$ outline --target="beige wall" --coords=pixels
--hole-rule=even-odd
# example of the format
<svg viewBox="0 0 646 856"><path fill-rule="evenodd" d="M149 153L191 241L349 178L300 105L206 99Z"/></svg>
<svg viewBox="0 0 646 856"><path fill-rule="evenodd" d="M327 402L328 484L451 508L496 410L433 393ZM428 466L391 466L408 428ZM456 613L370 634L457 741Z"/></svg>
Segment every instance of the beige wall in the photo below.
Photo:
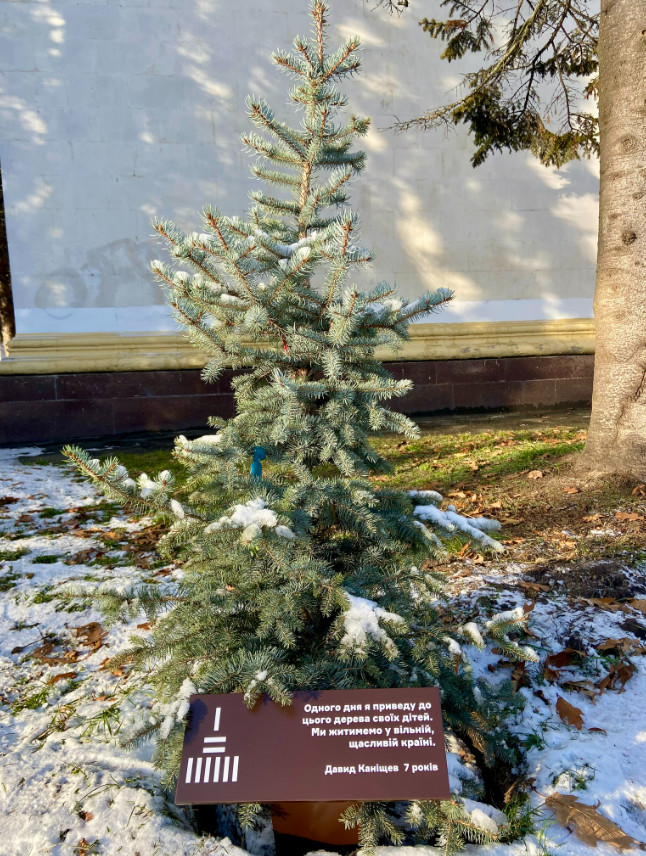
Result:
<svg viewBox="0 0 646 856"><path fill-rule="evenodd" d="M149 238L151 216L170 217L186 228L199 228L197 212L204 203L215 203L227 213L241 214L253 185L239 136L248 125L243 104L248 91L266 97L279 113L284 111L290 80L271 66L270 52L310 29L304 0L126 0L83 3L49 0L42 2L1 2L0 149L19 334L119 333L171 330L160 292L147 272L147 262L162 252ZM597 163L573 163L561 172L545 169L525 155L498 155L476 170L470 167L471 143L464 131L397 134L385 131L396 115L403 119L439 102L456 83L458 68L439 61L440 48L418 27L419 4L398 19L362 0L338 0L332 3L332 35L335 40L358 32L364 43L364 73L345 84L352 110L373 117L373 129L365 143L369 166L354 191L354 206L362 216L365 244L376 249L377 260L366 281L395 280L409 297L440 284L456 290L455 304L438 322L508 322L590 317L593 290L597 218Z"/></svg>

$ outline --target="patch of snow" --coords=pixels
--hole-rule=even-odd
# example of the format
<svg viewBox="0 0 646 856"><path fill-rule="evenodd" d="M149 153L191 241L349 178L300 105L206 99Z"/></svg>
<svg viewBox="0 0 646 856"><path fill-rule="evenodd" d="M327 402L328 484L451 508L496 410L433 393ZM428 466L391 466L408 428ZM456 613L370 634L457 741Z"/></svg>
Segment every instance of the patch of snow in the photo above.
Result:
<svg viewBox="0 0 646 856"><path fill-rule="evenodd" d="M477 624L474 622L469 622L462 626L463 633L471 639L479 648L483 648L485 643Z"/></svg>
<svg viewBox="0 0 646 856"><path fill-rule="evenodd" d="M429 521L434 524L450 532L455 531L456 525L449 520L445 512L440 509L436 506L432 505L426 505L414 506L413 514L423 520Z"/></svg>
<svg viewBox="0 0 646 856"><path fill-rule="evenodd" d="M108 628L101 647L92 651L72 629L104 618L95 608L76 604L71 612L63 595L68 583L74 588L134 587L151 572L132 565L109 567L68 562L87 550L106 551L100 536L118 527L128 533L150 527L150 519L131 520L121 513L75 525L69 513L60 517L72 525L67 531L49 533L51 520L36 516L43 507L90 509L104 499L92 486L74 480L68 467L21 465L18 456L41 454L39 449L0 450L0 494L18 498L3 508L0 518L0 551L28 550L20 559L0 561L0 577L15 575L13 586L0 594L0 819L2 856L24 856L28 853L73 853L82 839L97 843L98 852L123 856L246 856L229 841L196 837L186 812L170 803L152 761L153 743L148 743L131 752L120 748L120 739L145 723L159 705L148 688L132 683L127 675L116 675L101 669L102 660L125 649L144 616ZM67 662L49 665L29 656L47 637L62 640L54 654L67 650L76 656ZM27 513L35 515L23 537L14 538L20 516ZM59 555L61 560L47 564L34 561L43 556ZM52 676L74 671L76 678L51 681Z"/></svg>
<svg viewBox="0 0 646 856"><path fill-rule="evenodd" d="M221 443L223 438L222 433L218 433L209 435L204 435L192 441L186 441L185 437L182 438L190 445L192 444L197 445L217 445Z"/></svg>
<svg viewBox="0 0 646 856"><path fill-rule="evenodd" d="M205 528L204 533L209 534L225 529L241 528L246 529L252 526L272 528L276 527L278 520L276 512L266 508L266 502L259 497L248 501L244 504L235 504L232 513L212 522Z"/></svg>
<svg viewBox="0 0 646 856"><path fill-rule="evenodd" d="M461 656L462 652L462 649L458 642L450 637L447 636L442 639L447 645L449 652L455 656Z"/></svg>
<svg viewBox="0 0 646 856"><path fill-rule="evenodd" d="M491 630L495 625L510 621L518 621L524 618L524 611L522 605L513 609L500 612L493 615L491 619L486 622L485 627L487 630Z"/></svg>
<svg viewBox="0 0 646 856"><path fill-rule="evenodd" d="M245 700L248 700L251 696L255 688L259 683L264 682L271 684L272 682L271 678L268 678L268 673L266 670L256 671L253 679L251 680L246 689L244 695Z"/></svg>
<svg viewBox="0 0 646 856"><path fill-rule="evenodd" d="M485 531L499 531L502 527L498 521L484 518L468 518L461 515L456 512L455 506L449 505L447 511L443 511L434 504L414 506L413 514L422 520L426 520L448 532L454 532L458 530L480 542L485 546L497 552L505 551L503 545L488 536ZM418 492L408 492L414 498ZM437 493L440 502L442 497Z"/></svg>
<svg viewBox="0 0 646 856"><path fill-rule="evenodd" d="M137 481L140 488L140 496L143 498L147 498L154 492L159 489L159 485L154 481L148 477L147 473L141 473Z"/></svg>
<svg viewBox="0 0 646 856"><path fill-rule="evenodd" d="M443 501L443 496L435 490L409 490L408 495L412 498L423 500L428 500L439 503Z"/></svg>
<svg viewBox="0 0 646 856"><path fill-rule="evenodd" d="M500 826L506 825L507 819L504 813L492 806L469 799L463 798L464 809L476 826L494 835L498 834Z"/></svg>
<svg viewBox="0 0 646 856"><path fill-rule="evenodd" d="M380 607L374 601L344 592L351 607L343 613L343 621L346 632L340 644L347 647L362 649L370 638L382 644L389 650L394 650L394 643L379 623L379 619L393 623L403 623L403 618Z"/></svg>
<svg viewBox="0 0 646 856"><path fill-rule="evenodd" d="M275 531L278 536L291 540L292 540L296 537L294 532L288 527L284 525L279 525L275 527Z"/></svg>
<svg viewBox="0 0 646 856"><path fill-rule="evenodd" d="M172 510L176 517L182 520L185 516L185 512L181 504L176 499L171 499L170 504Z"/></svg>

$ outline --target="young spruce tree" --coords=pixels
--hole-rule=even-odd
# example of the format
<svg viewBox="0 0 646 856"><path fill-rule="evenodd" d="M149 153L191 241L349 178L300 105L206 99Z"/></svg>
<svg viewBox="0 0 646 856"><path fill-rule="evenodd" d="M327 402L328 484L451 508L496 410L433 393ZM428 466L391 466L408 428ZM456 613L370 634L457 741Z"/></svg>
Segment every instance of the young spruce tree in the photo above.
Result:
<svg viewBox="0 0 646 856"><path fill-rule="evenodd" d="M498 546L485 532L491 521L470 521L435 507L440 497L429 492L416 520L412 496L389 489L377 489L367 478L390 469L370 444L370 433L387 430L415 438L418 429L407 417L387 409L384 403L409 391L410 381L395 381L375 356L376 347L398 348L407 338L407 324L441 307L452 295L444 288L408 303L387 283L364 292L348 282L353 270L369 264L372 255L358 244L358 218L345 207L351 182L364 168L365 154L352 149L353 139L367 133L370 121L351 115L344 124L335 118L346 103L335 84L360 69L357 37L333 52L327 51L326 4L313 0L314 38L294 41L294 53L276 52L274 61L296 80L289 99L303 112L298 130L281 123L264 100L249 99L249 115L259 132L246 135L243 143L258 157L252 172L277 192L254 191L248 219L230 218L209 207L203 211L203 233L184 234L168 221L154 224L176 263L171 267L157 261L151 267L169 292L174 315L197 347L211 355L203 376L213 382L225 369L243 370L235 378L236 417L209 420L216 432L192 441L178 437L174 454L187 468L188 502L177 501L170 472L134 480L116 460L95 461L78 448L66 449L68 457L110 497L138 509L167 515L172 523L159 548L184 560L182 579L172 589L149 586L101 595L105 608L114 616L145 611L155 627L149 639L138 638L118 662L129 661L151 677L165 713L145 725L140 736L157 737L156 757L171 786L179 764L189 694L242 692L251 706L265 694L285 705L296 690L440 686L446 727L469 741L490 764L502 744L460 653L458 629L450 636L436 609L438 582L419 569L425 558L441 549L440 537L460 529L491 547ZM427 838L435 830L448 842L486 837L455 802L413 804L408 819ZM384 837L402 840L383 804L364 804L349 814L346 822L360 824L365 845ZM524 655L505 635L518 620L505 618L490 629L514 658Z"/></svg>

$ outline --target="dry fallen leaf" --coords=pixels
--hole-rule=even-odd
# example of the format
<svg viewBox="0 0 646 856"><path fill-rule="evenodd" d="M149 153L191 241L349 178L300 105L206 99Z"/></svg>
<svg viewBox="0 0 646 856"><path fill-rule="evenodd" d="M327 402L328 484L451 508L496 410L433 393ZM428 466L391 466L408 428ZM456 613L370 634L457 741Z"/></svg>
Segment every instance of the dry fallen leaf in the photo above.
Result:
<svg viewBox="0 0 646 856"><path fill-rule="evenodd" d="M644 520L644 517L635 512L625 512L617 511L614 517L618 520L623 520L631 522Z"/></svg>
<svg viewBox="0 0 646 856"><path fill-rule="evenodd" d="M594 684L594 683L588 680L581 680L577 681L569 680L561 684L562 688L568 691L575 691L580 692L595 701L599 693L598 689Z"/></svg>
<svg viewBox="0 0 646 856"><path fill-rule="evenodd" d="M630 663L623 663L615 668L615 672L617 679L623 687L627 681L631 679L635 671L635 667Z"/></svg>
<svg viewBox="0 0 646 856"><path fill-rule="evenodd" d="M16 646L12 649L10 653L13 655L18 654L26 650L29 646L29 644L22 646Z"/></svg>
<svg viewBox="0 0 646 856"><path fill-rule="evenodd" d="M94 843L89 843L85 838L81 838L78 843L75 849L77 856L87 856L90 852L94 851Z"/></svg>
<svg viewBox="0 0 646 856"><path fill-rule="evenodd" d="M634 609L646 614L646 599L632 599L627 601L627 604Z"/></svg>
<svg viewBox="0 0 646 856"><path fill-rule="evenodd" d="M623 692L625 684L632 678L635 670L632 663L621 663L616 667L612 667L607 675L596 684L602 695L608 689L613 690L617 689L618 692Z"/></svg>
<svg viewBox="0 0 646 856"><path fill-rule="evenodd" d="M596 847L599 842L609 844L621 850L627 850L637 846L644 847L640 842L623 832L619 826L608 818L598 813L600 802L595 806L579 802L578 796L555 793L544 800L548 808L553 811L558 822L563 826L572 828L578 839L592 847Z"/></svg>
<svg viewBox="0 0 646 856"><path fill-rule="evenodd" d="M517 692L519 687L527 682L526 667L524 662L520 661L515 663L511 676L511 682L514 693Z"/></svg>
<svg viewBox="0 0 646 856"><path fill-rule="evenodd" d="M48 682L50 684L54 684L61 680L69 679L73 679L77 676L76 672L64 672L66 673L61 673L53 676Z"/></svg>
<svg viewBox="0 0 646 856"><path fill-rule="evenodd" d="M598 513L597 513L583 517L583 521L588 522L595 522L601 519L602 515Z"/></svg>
<svg viewBox="0 0 646 856"><path fill-rule="evenodd" d="M548 656L545 661L545 666L556 669L564 668L572 664L576 660L586 655L572 648L566 648L559 652Z"/></svg>
<svg viewBox="0 0 646 856"><path fill-rule="evenodd" d="M519 587L533 591L549 592L550 590L549 586L542 584L531 582L525 581L521 581L518 583Z"/></svg>
<svg viewBox="0 0 646 856"><path fill-rule="evenodd" d="M558 696L556 706L557 712L562 721L580 731L584 724L582 711L572 705L562 697Z"/></svg>
<svg viewBox="0 0 646 856"><path fill-rule="evenodd" d="M55 665L64 664L68 662L64 656L50 656L55 646L53 642L47 642L32 651L31 657L41 661L41 663L46 664L51 667Z"/></svg>
<svg viewBox="0 0 646 856"><path fill-rule="evenodd" d="M630 652L634 648L639 646L639 641L628 637L622 637L618 639L610 638L596 645L596 650L603 652L608 650L619 649L625 652Z"/></svg>
<svg viewBox="0 0 646 856"><path fill-rule="evenodd" d="M150 622L145 622L137 625L137 629L148 630L150 630L152 626Z"/></svg>
<svg viewBox="0 0 646 856"><path fill-rule="evenodd" d="M581 492L580 489L574 486L568 486L563 489L563 492L567 494L577 494Z"/></svg>
<svg viewBox="0 0 646 856"><path fill-rule="evenodd" d="M617 602L615 598L609 597L602 598L579 598L579 601L586 603L591 606L595 606L612 611L626 611L624 605Z"/></svg>
<svg viewBox="0 0 646 856"><path fill-rule="evenodd" d="M75 553L67 558L64 563L68 565L84 564L88 564L99 555L98 551L94 549L88 549Z"/></svg>
<svg viewBox="0 0 646 856"><path fill-rule="evenodd" d="M535 479L543 478L543 472L539 470L532 470L534 471L530 471L527 475L527 478L531 480L537 480Z"/></svg>
<svg viewBox="0 0 646 856"><path fill-rule="evenodd" d="M77 638L84 639L86 645L90 645L93 651L98 650L102 645L107 632L98 622L91 622L87 624L70 629Z"/></svg>

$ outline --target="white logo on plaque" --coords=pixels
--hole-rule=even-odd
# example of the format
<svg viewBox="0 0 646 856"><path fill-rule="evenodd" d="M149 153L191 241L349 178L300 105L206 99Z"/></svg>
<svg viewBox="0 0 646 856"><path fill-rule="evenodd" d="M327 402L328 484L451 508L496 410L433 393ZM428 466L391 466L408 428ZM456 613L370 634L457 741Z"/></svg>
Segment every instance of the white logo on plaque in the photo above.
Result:
<svg viewBox="0 0 646 856"><path fill-rule="evenodd" d="M186 784L200 784L237 782L238 774L239 756L233 756L225 755L226 749L226 736L219 735L205 737L201 756L188 758L185 779ZM221 708L217 707L215 714L213 731L217 733L220 729ZM213 774L211 778L211 769L213 765Z"/></svg>

